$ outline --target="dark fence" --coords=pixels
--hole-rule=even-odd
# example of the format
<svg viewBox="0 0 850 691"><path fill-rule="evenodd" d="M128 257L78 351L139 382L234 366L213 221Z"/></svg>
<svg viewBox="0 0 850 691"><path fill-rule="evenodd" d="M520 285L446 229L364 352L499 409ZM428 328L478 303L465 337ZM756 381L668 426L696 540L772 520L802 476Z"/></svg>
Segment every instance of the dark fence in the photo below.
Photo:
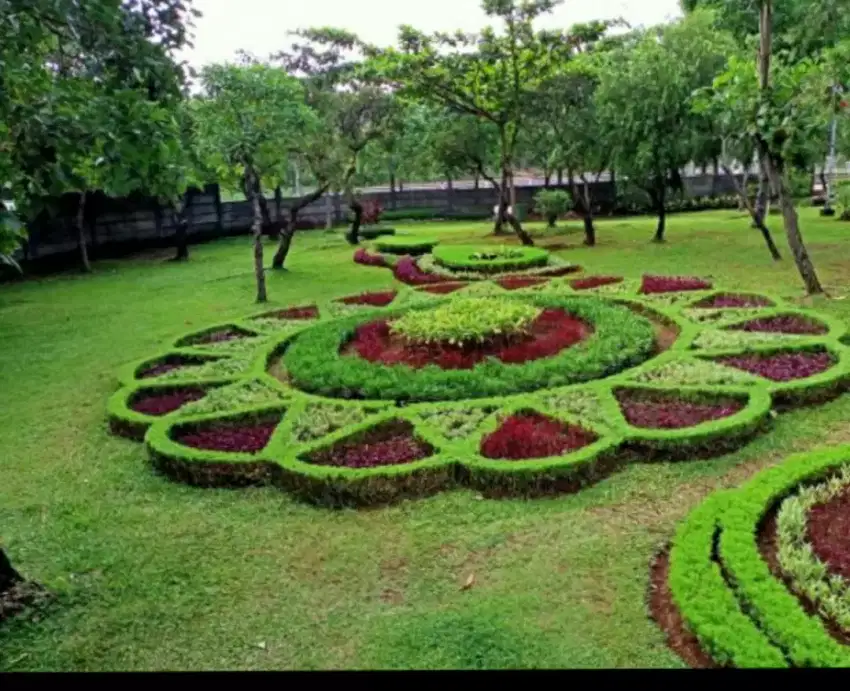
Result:
<svg viewBox="0 0 850 691"><path fill-rule="evenodd" d="M113 199L96 192L87 200L85 219L86 238L93 256L124 252L143 247L166 246L174 243L175 221L170 211L152 199L138 196L121 199ZM479 189L423 189L364 193L363 200L378 200L386 210L433 209L449 216L468 214L489 215L497 201L494 189L482 185ZM247 201L221 202L218 185L211 185L202 190L191 190L187 209L190 242L250 232L253 211ZM29 225L29 238L23 250L23 260L36 263L78 251L74 224L78 195L67 195L58 200L51 213L44 213ZM348 211L340 195L327 195L300 211L299 220L304 226L320 228L345 222ZM735 194L734 182L726 176L703 175L684 178L684 196L693 198ZM601 214L614 213L618 202L617 187L614 182L605 181L592 184L594 198ZM543 187L537 186L516 187L517 203L531 208L533 197ZM272 220L287 209L294 199L270 200L268 206Z"/></svg>

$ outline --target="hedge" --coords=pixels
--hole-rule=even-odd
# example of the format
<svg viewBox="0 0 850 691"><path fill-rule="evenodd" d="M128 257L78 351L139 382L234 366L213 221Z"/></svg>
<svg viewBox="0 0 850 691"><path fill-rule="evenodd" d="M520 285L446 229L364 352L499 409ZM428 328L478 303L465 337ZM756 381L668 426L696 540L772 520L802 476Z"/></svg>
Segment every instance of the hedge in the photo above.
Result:
<svg viewBox="0 0 850 691"><path fill-rule="evenodd" d="M433 255L437 264L455 271L468 271L492 274L518 270L523 270L546 266L549 261L549 252L544 249L532 247L517 247L501 248L482 246L447 245L435 248ZM498 253L504 251L508 251L519 256L511 257L498 257L490 259L474 258L476 254Z"/></svg>
<svg viewBox="0 0 850 691"><path fill-rule="evenodd" d="M394 236L396 233L395 229L389 227L377 226L362 226L359 230L359 235L362 239L373 240L380 237L389 236Z"/></svg>
<svg viewBox="0 0 850 691"><path fill-rule="evenodd" d="M403 236L395 236L395 237L382 240L377 240L375 244L376 251L397 255L408 255L417 256L430 253L439 243L438 239L431 237Z"/></svg>

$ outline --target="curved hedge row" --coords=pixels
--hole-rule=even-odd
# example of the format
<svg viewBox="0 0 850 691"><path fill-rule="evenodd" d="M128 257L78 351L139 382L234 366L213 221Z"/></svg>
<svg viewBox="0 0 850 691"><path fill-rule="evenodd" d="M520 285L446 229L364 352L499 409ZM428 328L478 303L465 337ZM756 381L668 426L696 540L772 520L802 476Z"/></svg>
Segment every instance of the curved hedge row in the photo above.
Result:
<svg viewBox="0 0 850 691"><path fill-rule="evenodd" d="M405 255L418 256L431 253L434 248L439 244L439 239L431 237L403 236L395 236L390 238L380 239L375 242L375 247L378 251L395 255Z"/></svg>
<svg viewBox="0 0 850 691"><path fill-rule="evenodd" d="M850 667L850 650L831 637L820 620L807 614L798 599L771 572L759 551L757 535L761 522L776 505L801 485L826 477L850 463L850 445L841 448L795 455L779 466L761 472L739 489L725 491L712 496L692 513L677 531L670 556L670 586L673 597L687 625L698 638L703 648L718 662L742 667L755 666Z"/></svg>
<svg viewBox="0 0 850 691"><path fill-rule="evenodd" d="M530 269L545 266L549 261L549 252L544 249L533 247L513 247L496 248L485 246L448 245L436 248L433 252L434 259L439 265L455 271L467 271L491 274Z"/></svg>

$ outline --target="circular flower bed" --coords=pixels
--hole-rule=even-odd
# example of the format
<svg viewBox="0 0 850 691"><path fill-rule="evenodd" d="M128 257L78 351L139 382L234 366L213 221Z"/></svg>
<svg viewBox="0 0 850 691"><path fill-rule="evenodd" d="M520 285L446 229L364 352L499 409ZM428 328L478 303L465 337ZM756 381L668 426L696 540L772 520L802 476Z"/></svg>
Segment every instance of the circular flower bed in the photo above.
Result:
<svg viewBox="0 0 850 691"><path fill-rule="evenodd" d="M380 252L396 255L405 255L418 256L431 253L434 248L439 244L439 240L431 237L399 236L377 240L374 247Z"/></svg>
<svg viewBox="0 0 850 691"><path fill-rule="evenodd" d="M759 434L778 410L824 401L843 392L850 381L850 350L846 326L824 316L788 305L778 298L708 288L709 283L692 277L647 277L644 281L605 276L575 280L547 265L530 281L526 272L505 272L491 280L453 281L421 271L410 256L395 262L425 289L403 288L321 300L214 326L183 336L164 352L127 366L120 376L123 386L108 402L111 431L145 442L157 467L171 477L202 486L242 486L270 483L323 506L375 505L458 487L472 488L487 496L531 496L579 489L638 459L702 458L727 451Z"/></svg>
<svg viewBox="0 0 850 691"><path fill-rule="evenodd" d="M549 262L549 252L543 249L531 247L498 247L451 245L434 248L433 254L434 260L440 266L458 272L466 271L489 274L495 274L513 271L524 270L547 266Z"/></svg>

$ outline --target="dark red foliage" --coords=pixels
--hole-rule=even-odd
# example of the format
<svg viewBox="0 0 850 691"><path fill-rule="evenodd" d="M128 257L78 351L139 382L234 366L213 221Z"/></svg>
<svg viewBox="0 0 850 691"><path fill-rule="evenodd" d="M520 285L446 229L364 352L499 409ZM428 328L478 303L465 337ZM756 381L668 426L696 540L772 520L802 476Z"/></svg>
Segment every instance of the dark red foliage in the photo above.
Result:
<svg viewBox="0 0 850 691"><path fill-rule="evenodd" d="M710 309L713 308L745 308L768 307L774 304L771 300L759 295L731 294L728 293L715 295L695 303L694 307Z"/></svg>
<svg viewBox="0 0 850 691"><path fill-rule="evenodd" d="M594 443L599 438L594 433L577 426L564 423L537 413L527 412L511 416L504 420L498 429L483 439L480 448L481 454L487 458L515 460L542 458L563 455Z"/></svg>
<svg viewBox="0 0 850 691"><path fill-rule="evenodd" d="M167 391L144 393L130 403L130 408L135 411L146 415L157 416L165 415L178 409L188 402L199 400L206 395L206 390L196 387L180 388Z"/></svg>
<svg viewBox="0 0 850 691"><path fill-rule="evenodd" d="M362 203L362 210L361 223L365 225L374 225L378 223L383 210L383 208L378 200L367 200Z"/></svg>
<svg viewBox="0 0 850 691"><path fill-rule="evenodd" d="M675 292L710 289L713 285L709 282L695 277L679 276L660 276L644 275L640 292L643 294L649 294Z"/></svg>
<svg viewBox="0 0 850 691"><path fill-rule="evenodd" d="M850 489L847 489L826 503L813 506L808 514L808 536L815 554L827 567L830 574L836 574L846 579L850 579Z"/></svg>
<svg viewBox="0 0 850 691"><path fill-rule="evenodd" d="M371 254L364 248L359 248L354 254L354 261L356 263L368 266L384 267L388 267L386 260L382 254Z"/></svg>
<svg viewBox="0 0 850 691"><path fill-rule="evenodd" d="M723 364L734 367L764 377L773 381L782 382L807 378L828 370L834 365L833 357L827 352L821 352L799 351L800 352L787 352L768 355L753 354L727 357L717 360Z"/></svg>
<svg viewBox="0 0 850 691"><path fill-rule="evenodd" d="M444 283L424 286L418 290L434 294L448 294L456 291L468 285L466 282L448 282Z"/></svg>
<svg viewBox="0 0 850 691"><path fill-rule="evenodd" d="M535 276L507 276L497 280L496 283L506 290L515 290L545 283L549 280L548 278Z"/></svg>
<svg viewBox="0 0 850 691"><path fill-rule="evenodd" d="M347 305L358 305L381 306L385 306L391 303L397 295L397 291L385 291L379 292L365 293L338 299L337 301Z"/></svg>
<svg viewBox="0 0 850 691"><path fill-rule="evenodd" d="M753 332L761 332L795 334L801 335L806 334L812 334L816 335L825 333L829 330L822 324L798 315L779 315L771 317L757 319L735 326L734 330Z"/></svg>
<svg viewBox="0 0 850 691"><path fill-rule="evenodd" d="M198 337L191 341L191 345L212 344L245 338L247 334L234 329L226 328L220 330L211 332Z"/></svg>
<svg viewBox="0 0 850 691"><path fill-rule="evenodd" d="M632 390L618 390L616 395L624 415L629 423L636 427L654 429L675 429L691 427L707 421L722 419L734 415L744 408L744 404L734 399L719 399L709 402L694 402L670 395L649 393Z"/></svg>
<svg viewBox="0 0 850 691"><path fill-rule="evenodd" d="M318 318L319 314L318 308L314 305L308 306L292 307L265 315L263 316L285 320L308 320Z"/></svg>
<svg viewBox="0 0 850 691"><path fill-rule="evenodd" d="M157 377L165 374L169 372L185 368L190 368L199 364L197 361L187 358L175 358L147 367L138 375L141 379Z"/></svg>
<svg viewBox="0 0 850 691"><path fill-rule="evenodd" d="M367 468L408 463L428 457L433 453L433 448L415 437L411 423L394 421L372 429L355 440L344 440L330 447L312 453L307 460L312 463L320 465L354 468Z"/></svg>
<svg viewBox="0 0 850 691"><path fill-rule="evenodd" d="M239 424L230 423L221 423L185 432L176 436L176 441L186 446L199 449L229 452L256 453L264 449L271 437L279 421L253 423L247 422Z"/></svg>
<svg viewBox="0 0 850 691"><path fill-rule="evenodd" d="M555 277L559 277L571 274L576 273L582 270L582 267L578 266L565 266L563 267L557 267L535 274L537 276L548 277L550 278ZM552 250L559 249L555 246L550 246L546 249Z"/></svg>
<svg viewBox="0 0 850 691"><path fill-rule="evenodd" d="M415 260L410 257L402 257L396 264L394 268L394 277L398 280L409 285L422 285L440 283L445 282L445 277L422 271L419 267Z"/></svg>
<svg viewBox="0 0 850 691"><path fill-rule="evenodd" d="M388 322L384 320L375 321L360 326L356 331L353 339L345 348L345 352L352 352L365 359L387 365L402 364L417 369L432 364L444 369L470 369L488 357L494 357L507 364L516 364L551 356L587 338L593 332L591 327L571 314L557 309L548 309L543 311L531 325L529 335L518 339L514 337L494 338L482 344L469 345L460 347L448 344L432 344L427 346L407 343L402 338L393 336Z"/></svg>
<svg viewBox="0 0 850 691"><path fill-rule="evenodd" d="M610 276L591 276L580 279L576 279L570 282L570 286L576 290L586 290L606 285L620 283L624 280L622 277Z"/></svg>

